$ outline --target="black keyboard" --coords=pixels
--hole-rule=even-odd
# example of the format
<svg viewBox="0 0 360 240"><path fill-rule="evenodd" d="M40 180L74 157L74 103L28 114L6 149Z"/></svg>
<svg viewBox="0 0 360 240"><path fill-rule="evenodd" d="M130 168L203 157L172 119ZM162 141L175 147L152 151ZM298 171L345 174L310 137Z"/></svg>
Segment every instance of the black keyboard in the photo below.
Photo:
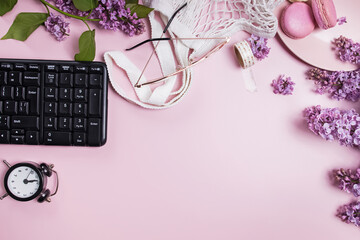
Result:
<svg viewBox="0 0 360 240"><path fill-rule="evenodd" d="M41 60L0 59L0 143L5 144L58 145L97 146L104 145L106 141L107 121L107 73L106 64L99 62L84 62Z"/></svg>

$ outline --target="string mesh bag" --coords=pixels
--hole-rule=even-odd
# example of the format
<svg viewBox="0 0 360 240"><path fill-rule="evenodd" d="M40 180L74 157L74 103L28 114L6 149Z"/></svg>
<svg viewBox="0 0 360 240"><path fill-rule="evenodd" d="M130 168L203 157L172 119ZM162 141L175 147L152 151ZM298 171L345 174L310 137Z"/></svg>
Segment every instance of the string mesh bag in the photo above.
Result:
<svg viewBox="0 0 360 240"><path fill-rule="evenodd" d="M278 21L273 12L276 7L284 1L282 0L143 0L143 4L156 9L148 15L151 27L151 38L158 38L162 36L164 27L167 23L174 12L186 3L188 4L180 11L176 15L168 29L167 34L174 38L201 38L201 40L178 40L171 43L167 41L153 42L154 48L156 45L156 54L164 76L175 72L179 64L183 67L188 65L191 61L204 55L216 46L222 40L216 39L203 39L206 38L214 38L229 37L233 34L241 30L263 37L268 38L274 37L276 33L278 25ZM153 89L147 86L139 88L134 88L138 99L133 99L127 96L110 74L110 80L115 90L123 97L129 101L146 108L155 109L160 109L172 106L178 102L186 93L189 88L192 78L192 70L190 68L185 70L178 80L176 76L168 78L163 84ZM105 62L110 65L109 73L112 69L112 59L121 68L126 71L130 81L134 86L142 72L131 64L127 58L120 52L107 52L105 55ZM145 76L142 76L139 83L147 82ZM180 87L176 86L176 81L181 81Z"/></svg>

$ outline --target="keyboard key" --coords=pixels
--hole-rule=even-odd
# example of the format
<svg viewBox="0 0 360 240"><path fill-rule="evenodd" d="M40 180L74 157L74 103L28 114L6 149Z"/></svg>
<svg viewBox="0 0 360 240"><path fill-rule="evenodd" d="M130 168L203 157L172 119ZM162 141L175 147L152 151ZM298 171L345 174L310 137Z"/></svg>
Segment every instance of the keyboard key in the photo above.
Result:
<svg viewBox="0 0 360 240"><path fill-rule="evenodd" d="M9 63L1 63L0 65L0 69L3 70L11 71L13 69L13 65Z"/></svg>
<svg viewBox="0 0 360 240"><path fill-rule="evenodd" d="M57 103L55 102L45 102L44 107L44 112L46 115L57 116Z"/></svg>
<svg viewBox="0 0 360 240"><path fill-rule="evenodd" d="M8 84L11 85L15 86L22 85L22 73L20 72L11 71L10 73L9 71L8 78Z"/></svg>
<svg viewBox="0 0 360 240"><path fill-rule="evenodd" d="M25 96L26 88L24 87L18 86L16 87L15 88L15 95L14 93L15 97L14 95L15 100L25 100Z"/></svg>
<svg viewBox="0 0 360 240"><path fill-rule="evenodd" d="M83 73L87 73L88 69L88 67L84 66L75 66L75 72Z"/></svg>
<svg viewBox="0 0 360 240"><path fill-rule="evenodd" d="M49 145L71 145L72 135L70 132L56 132L46 131L44 135L44 144Z"/></svg>
<svg viewBox="0 0 360 240"><path fill-rule="evenodd" d="M73 97L72 98L73 93L72 95L73 90L70 88L60 88L60 100L71 101L72 101Z"/></svg>
<svg viewBox="0 0 360 240"><path fill-rule="evenodd" d="M16 63L14 67L14 70L22 71L26 71L27 69L26 65L21 63Z"/></svg>
<svg viewBox="0 0 360 240"><path fill-rule="evenodd" d="M12 116L11 119L11 127L13 128L20 129L35 130L39 130L39 117L29 116Z"/></svg>
<svg viewBox="0 0 360 240"><path fill-rule="evenodd" d="M17 114L18 109L17 104L17 102L15 101L5 101L4 104L4 110L3 110L5 114L9 115L13 115Z"/></svg>
<svg viewBox="0 0 360 240"><path fill-rule="evenodd" d="M92 116L100 117L101 116L102 108L101 110L102 95L100 89L90 89L89 100L89 115Z"/></svg>
<svg viewBox="0 0 360 240"><path fill-rule="evenodd" d="M83 88L75 88L74 96L74 100L78 102L86 102L87 100L87 90Z"/></svg>
<svg viewBox="0 0 360 240"><path fill-rule="evenodd" d="M75 131L85 131L86 129L86 119L84 118L74 118L73 129Z"/></svg>
<svg viewBox="0 0 360 240"><path fill-rule="evenodd" d="M57 118L55 117L45 117L44 120L44 128L50 130L57 130Z"/></svg>
<svg viewBox="0 0 360 240"><path fill-rule="evenodd" d="M54 73L45 73L45 85L48 86L58 86L58 74Z"/></svg>
<svg viewBox="0 0 360 240"><path fill-rule="evenodd" d="M100 66L91 66L89 70L90 73L97 73L102 74L103 72L103 68Z"/></svg>
<svg viewBox="0 0 360 240"><path fill-rule="evenodd" d="M73 71L73 67L70 65L61 65L60 68L60 72L67 72L72 73Z"/></svg>
<svg viewBox="0 0 360 240"><path fill-rule="evenodd" d="M18 103L18 113L22 115L28 115L29 113L29 103L27 102L22 101Z"/></svg>
<svg viewBox="0 0 360 240"><path fill-rule="evenodd" d="M6 130L0 130L0 143L1 143L5 144L10 143L10 132Z"/></svg>
<svg viewBox="0 0 360 240"><path fill-rule="evenodd" d="M72 129L72 119L69 117L60 117L59 120L59 130L64 130L71 131Z"/></svg>
<svg viewBox="0 0 360 240"><path fill-rule="evenodd" d="M39 132L37 131L27 131L26 133L25 140L26 144L36 145L39 144Z"/></svg>
<svg viewBox="0 0 360 240"><path fill-rule="evenodd" d="M83 103L75 103L74 106L74 115L79 116L85 116L87 112L87 104Z"/></svg>
<svg viewBox="0 0 360 240"><path fill-rule="evenodd" d="M28 66L28 70L31 71L40 71L40 66L37 64L29 64Z"/></svg>
<svg viewBox="0 0 360 240"><path fill-rule="evenodd" d="M45 66L45 71L53 72L57 72L58 70L58 66L53 64L49 64Z"/></svg>
<svg viewBox="0 0 360 240"><path fill-rule="evenodd" d="M30 109L29 113L33 115L40 115L40 88L32 87L27 87L26 98L29 102L29 109Z"/></svg>
<svg viewBox="0 0 360 240"><path fill-rule="evenodd" d="M1 71L0 72L0 85L6 85L7 83L7 72Z"/></svg>
<svg viewBox="0 0 360 240"><path fill-rule="evenodd" d="M14 135L16 136L11 136L11 143L14 144L24 144L24 138L23 134L22 136L18 136Z"/></svg>
<svg viewBox="0 0 360 240"><path fill-rule="evenodd" d="M1 117L0 115L0 129L9 129L10 127L10 118L11 117L7 116L2 115Z"/></svg>
<svg viewBox="0 0 360 240"><path fill-rule="evenodd" d="M24 72L24 86L40 86L40 73L34 72Z"/></svg>
<svg viewBox="0 0 360 240"><path fill-rule="evenodd" d="M102 88L102 76L98 74L90 74L90 87L98 88Z"/></svg>
<svg viewBox="0 0 360 240"><path fill-rule="evenodd" d="M73 141L74 145L79 146L85 146L86 144L86 137L85 133L82 133L77 132L73 133Z"/></svg>
<svg viewBox="0 0 360 240"><path fill-rule="evenodd" d="M3 99L10 99L8 100L14 99L14 87L8 86L4 86L2 87L1 88L0 97Z"/></svg>
<svg viewBox="0 0 360 240"><path fill-rule="evenodd" d="M72 103L64 102L60 102L59 105L59 116L71 116L72 114Z"/></svg>
<svg viewBox="0 0 360 240"><path fill-rule="evenodd" d="M88 136L88 145L91 146L99 146L101 143L101 120L98 118L89 118L88 121L88 132L87 130Z"/></svg>
<svg viewBox="0 0 360 240"><path fill-rule="evenodd" d="M61 87L72 87L73 85L73 75L70 73L61 73L60 76L60 83L59 83Z"/></svg>
<svg viewBox="0 0 360 240"><path fill-rule="evenodd" d="M80 87L87 87L88 83L87 75L85 74L75 74L75 86Z"/></svg>
<svg viewBox="0 0 360 240"><path fill-rule="evenodd" d="M25 132L24 129L12 129L11 131L11 135L24 135Z"/></svg>
<svg viewBox="0 0 360 240"><path fill-rule="evenodd" d="M44 95L45 99L45 100L52 101L57 101L58 99L58 89L53 87L46 87L45 90L45 94L44 92L45 96Z"/></svg>

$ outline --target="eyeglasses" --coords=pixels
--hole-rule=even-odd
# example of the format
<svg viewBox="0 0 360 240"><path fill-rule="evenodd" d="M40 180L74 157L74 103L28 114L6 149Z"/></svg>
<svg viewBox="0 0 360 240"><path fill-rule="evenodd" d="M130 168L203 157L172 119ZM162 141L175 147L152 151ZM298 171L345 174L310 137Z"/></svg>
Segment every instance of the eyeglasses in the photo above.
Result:
<svg viewBox="0 0 360 240"><path fill-rule="evenodd" d="M181 73L203 61L211 55L219 50L229 42L230 37L198 38L179 38L175 37L171 38L167 37L163 37L177 13L185 7L186 7L187 2L174 12L176 13L171 16L160 37L161 38L154 38L148 39L130 48L126 49L126 51L132 50L144 44L151 42L157 42L140 75L137 81L133 87L140 88L143 86L157 83L165 81L169 78ZM192 60L187 66L183 66L179 68L174 72L165 76L160 77L144 83L139 84L140 80L148 66L158 46L161 41L177 41L179 40L183 41L192 40L223 40L219 43L212 49L204 55L196 60Z"/></svg>

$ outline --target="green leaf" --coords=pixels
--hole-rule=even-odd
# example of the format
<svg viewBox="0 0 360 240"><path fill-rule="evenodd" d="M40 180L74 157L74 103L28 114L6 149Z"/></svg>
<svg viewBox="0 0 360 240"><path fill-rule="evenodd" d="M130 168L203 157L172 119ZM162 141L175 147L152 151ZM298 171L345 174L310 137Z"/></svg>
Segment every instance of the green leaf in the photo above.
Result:
<svg viewBox="0 0 360 240"><path fill-rule="evenodd" d="M99 1L97 0L72 0L76 8L81 11L89 11L97 7L99 3Z"/></svg>
<svg viewBox="0 0 360 240"><path fill-rule="evenodd" d="M0 16L2 16L13 9L14 5L15 6L17 2L17 0L0 0Z"/></svg>
<svg viewBox="0 0 360 240"><path fill-rule="evenodd" d="M134 4L131 3L127 4L126 3L126 8L130 8L132 14L135 13L136 13L138 18L146 18L150 12L154 10L153 8L150 8L143 5L138 4Z"/></svg>
<svg viewBox="0 0 360 240"><path fill-rule="evenodd" d="M126 4L138 4L138 0L126 0L126 2L125 0Z"/></svg>
<svg viewBox="0 0 360 240"><path fill-rule="evenodd" d="M95 30L90 31L90 30L83 32L79 39L79 53L75 55L75 60L78 61L93 61L93 60L95 57L96 46L95 45Z"/></svg>
<svg viewBox="0 0 360 240"><path fill-rule="evenodd" d="M18 14L13 23L8 31L5 36L2 37L2 39L14 39L22 41L25 41L32 33L34 31L42 24L47 20L48 14L46 13L22 13Z"/></svg>

